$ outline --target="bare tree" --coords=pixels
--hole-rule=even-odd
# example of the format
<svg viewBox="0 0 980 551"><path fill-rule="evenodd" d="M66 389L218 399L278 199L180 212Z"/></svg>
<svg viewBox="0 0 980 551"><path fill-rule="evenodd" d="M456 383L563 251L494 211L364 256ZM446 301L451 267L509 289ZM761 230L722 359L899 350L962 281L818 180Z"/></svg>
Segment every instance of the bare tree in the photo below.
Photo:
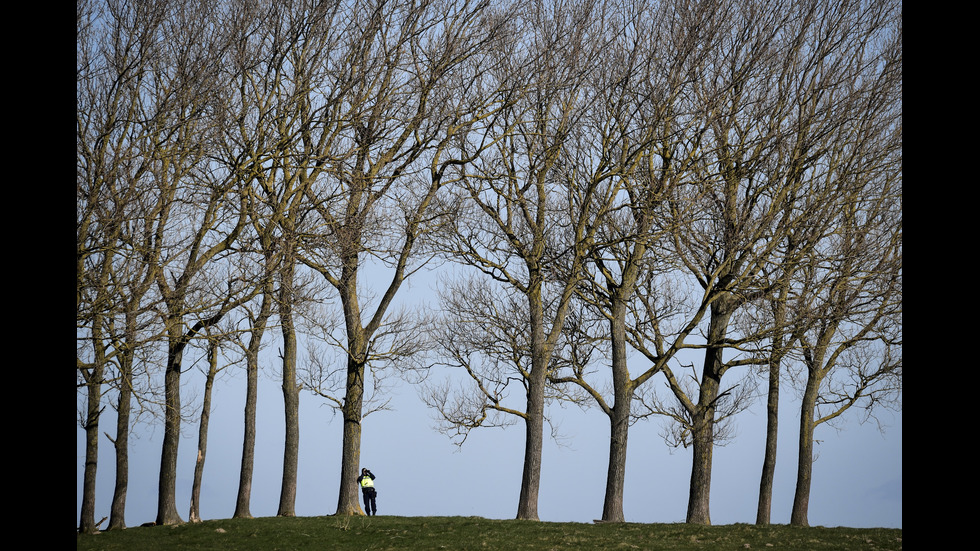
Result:
<svg viewBox="0 0 980 551"><path fill-rule="evenodd" d="M836 256L809 274L816 280L806 282L795 323L805 323L806 329L799 328L805 378L802 398L797 481L790 524L806 526L814 456L814 431L819 424L830 423L853 407L863 405L867 417L874 416L876 407L893 407L901 390L902 344L901 319L901 218L894 211L894 206L871 206L872 212L860 212L864 207L855 205L847 215ZM868 216L868 223L858 223L854 218ZM883 201L895 205L893 196ZM885 190L886 198L894 192Z"/></svg>
<svg viewBox="0 0 980 551"><path fill-rule="evenodd" d="M498 49L499 61L488 75L499 89L511 91L480 143L489 145L464 173L457 187L461 209L449 238L448 252L454 260L470 266L500 287L505 300L491 299L492 305L472 305L472 309L491 321L475 329L489 336L495 332L511 336L497 348L490 339L477 338L464 349L450 351L452 362L466 369L477 388L466 412L456 400L443 394L430 395L429 402L440 408L446 421L465 430L491 422L482 412L490 410L517 415L525 424L524 464L517 518L536 520L548 377L596 227L622 185L616 177L621 154L631 160L638 155L619 144L610 144L609 158L588 159L589 121L598 114L590 108L598 101L589 83L609 35L605 30L606 23L625 24L614 19L612 6L594 2L531 3L513 20L508 42ZM524 388L524 407L505 407L500 401L511 376ZM492 288L477 284L460 288L472 294L459 300L478 300L487 294L471 291ZM482 358L484 373L477 374L471 355ZM582 176L577 162L592 163ZM523 320L523 326L515 334L514 320ZM470 310L456 300L458 313Z"/></svg>
<svg viewBox="0 0 980 551"><path fill-rule="evenodd" d="M153 167L154 182L169 199L164 215L166 232L160 236L166 244L156 282L165 306L161 314L167 335L168 347L165 375L165 427L162 447L157 524L182 523L175 504L176 465L181 419L180 381L184 351L191 340L204 328L217 322L241 300L244 285L234 274L222 276L218 272L216 262L229 253L246 220L239 174L208 163L208 143L215 129L207 116L213 107L221 48L220 26L212 19L212 6L204 2L174 6L165 21L166 50L155 67L154 98L166 113L167 140Z"/></svg>
<svg viewBox="0 0 980 551"><path fill-rule="evenodd" d="M724 388L722 378L731 367L767 363L774 374L787 345L785 313L775 322L733 326L732 321L754 300L782 291L826 226L829 209L840 195L838 182L827 178L825 166L832 166L855 116L864 121L853 109L854 89L865 85L865 77L852 78L844 68L860 64L861 52L872 45L883 14L894 11L884 6L848 6L819 2L790 3L761 1L749 3L718 2L710 11L689 11L690 20L703 35L700 42L706 53L692 83L693 115L705 121L701 155L689 174L695 186L681 189L677 204L699 208L699 217L686 218L675 235L673 253L703 290L699 309L707 308L703 361L696 388L686 389L671 367L663 369L678 405L675 416L681 430L676 436L694 451L687 522L708 524L712 453L719 421L738 410L737 387ZM765 508L765 479L759 507ZM767 338L771 341L768 350L759 346ZM725 351L735 354L725 360Z"/></svg>
<svg viewBox="0 0 980 551"><path fill-rule="evenodd" d="M688 389L670 366L663 369L678 406L675 417L682 431L677 434L682 443L693 445L693 461L687 517L689 523L710 524L709 502L713 448L717 439L716 424L745 406L746 388L724 388L722 378L731 367L756 364L765 360L753 353L724 359L725 350L735 350L760 336L730 334L731 319L749 301L768 292L771 282L770 273L781 237L788 229L807 223L803 214L785 206L797 195L798 182L764 178L768 161L782 144L789 107L769 85L782 68L782 37L792 16L782 3L765 1L749 3L718 2L686 13L690 35L706 53L692 69L692 115L703 121L702 153L688 174L695 186L682 188L676 204L697 208L694 218L686 215L674 236L673 253L702 291L693 321L705 314L704 357L696 387Z"/></svg>
<svg viewBox="0 0 980 551"><path fill-rule="evenodd" d="M801 351L805 377L802 399L797 481L791 518L793 525L808 525L807 515L812 474L814 431L819 424L830 423L854 406L864 405L867 417L873 417L878 406L894 406L901 391L902 355L902 248L901 5L885 3L858 10L838 5L830 12L843 37L840 42L853 44L853 48L836 49L830 60L847 67L852 85L848 102L835 106L842 111L852 113L827 158L828 174L841 191L834 231L826 236L801 268L791 290L791 324Z"/></svg>
<svg viewBox="0 0 980 551"><path fill-rule="evenodd" d="M215 125L209 151L213 164L236 176L241 187L241 207L248 217L234 245L234 269L244 281L250 281L258 298L258 304L243 302L244 321L248 322L247 342L242 342L237 333L233 340L243 351L245 360L246 386L242 456L234 518L251 518L250 503L255 448L259 353L275 312L275 280L282 258L282 248L279 221L290 198L276 186L275 160L280 149L293 137L285 122L290 116L289 98L295 95L285 86L288 79L286 51L291 43L287 36L295 30L284 22L284 9L270 2L220 2L216 7L222 30L222 42L226 47L217 52L220 56L219 75L224 85L214 91L210 115Z"/></svg>
<svg viewBox="0 0 980 551"><path fill-rule="evenodd" d="M79 374L89 392L84 424L88 435L82 514L79 529L83 532L94 532L95 475L97 464L98 422L107 367L118 367L117 433L114 441L116 452L116 481L109 528L124 528L125 495L127 486L129 417L133 359L139 347L140 318L150 307L143 301L153 281L157 250L153 244L159 213L158 195L149 188L147 175L157 150L163 113L147 107L143 97L157 52L154 41L164 18L160 5L154 3L78 2L77 71L77 225L78 331L81 339L78 362Z"/></svg>
<svg viewBox="0 0 980 551"><path fill-rule="evenodd" d="M769 388L767 399L767 444L761 480L757 524L769 523L773 475L775 468L778 398L782 364L800 330L800 325L791 321L796 315L789 306L795 278L811 259L818 242L839 229L837 209L848 193L842 170L844 151L855 151L850 144L857 135L869 136L868 126L876 134L895 114L881 107L881 102L896 102L894 62L882 62L878 56L896 45L888 43L889 27L901 17L900 8L892 3L881 3L874 6L857 6L836 2L802 2L796 7L780 40L784 63L773 81L772 94L779 99L787 115L783 124L789 129L772 158L765 177L775 181L784 181L793 191L785 207L800 213L799 219L809 221L789 228L775 264L775 287L765 316L771 330L768 368ZM872 143L892 139L887 131L878 138L866 138ZM876 71L891 72L890 76L875 75ZM855 127L854 120L866 121Z"/></svg>
<svg viewBox="0 0 980 551"><path fill-rule="evenodd" d="M141 405L133 416L132 400L152 403L156 401L151 390L140 387L136 377L147 375L152 366L159 365L153 355L160 338L160 328L153 309L160 304L153 293L157 263L152 260L159 258L160 250L154 241L159 203L159 196L150 193L145 196L130 198L130 204L146 216L134 217L126 225L126 255L120 257L113 274L114 283L111 287L118 296L119 313L111 321L109 334L115 355L116 372L112 384L116 391L116 423L115 438L111 438L115 451L115 483L108 529L125 529L125 514L128 479L129 434L132 423L144 409ZM144 182L140 187L145 191L147 187Z"/></svg>
<svg viewBox="0 0 980 551"><path fill-rule="evenodd" d="M675 308L664 309L663 299L674 300L661 279L674 268L665 239L675 233L685 212L670 213L671 198L678 194L694 164L698 163L705 121L692 115L697 106L683 100L691 90L692 70L700 69L704 54L696 26L689 19L707 17L707 13L682 13L674 3L666 2L651 10L641 3L617 6L616 12L624 14L624 29L603 47L607 70L600 73L604 78L596 79L596 126L584 133L599 138L579 156L584 159L618 158L609 168L619 188L613 205L604 216L586 264L588 276L580 296L608 325L603 335L610 343L611 401L586 376L587 366L572 358L570 373L552 376L554 383L576 383L610 419L610 451L602 520L622 523L628 425L656 410L636 414L633 407L635 394L683 348L685 339L695 328L703 310L693 312L693 319L672 333L664 331ZM651 364L632 378L627 363L629 345L642 353ZM581 174L595 174L583 166L575 170Z"/></svg>
<svg viewBox="0 0 980 551"><path fill-rule="evenodd" d="M295 313L303 299L297 272L300 261L299 238L303 218L311 211L306 195L328 160L339 122L331 113L343 96L343 88L330 90L318 80L328 77L330 56L341 36L337 24L339 3L315 3L298 1L282 4L270 4L271 16L263 29L272 40L275 48L266 55L270 60L263 85L269 87L273 101L269 106L259 104L275 144L267 168L256 181L269 216L265 223L276 236L272 245L277 255L275 308L278 315L282 341L280 352L285 424L282 476L278 516L294 516L297 488L299 449L299 402L301 385L298 380L298 340Z"/></svg>
<svg viewBox="0 0 980 551"><path fill-rule="evenodd" d="M286 427L279 515L296 514L300 387L319 395L340 412L344 423L337 515L358 514L361 420L386 404L385 377L424 365L431 342L417 337L429 320L395 308L401 286L440 254L474 271L443 288L442 363L465 371L463 391L437 387L427 398L460 444L473 428L523 421L526 433L518 518L536 519L546 405L554 398L590 400L609 417L611 430L603 520L622 521L627 426L641 416L660 412L677 421L668 437L694 448L687 522L708 524L712 450L751 389L721 383L730 368L762 364L769 377L769 433L756 522L769 522L779 384L788 363L797 360L805 377L794 524L806 524L814 428L859 404L873 410L896 397L901 383L901 5L892 1L858 5L834 0L674 1L592 0L516 1L384 0L263 2L84 0L77 3L77 360L80 420L88 438L79 531L93 533L100 411L116 391L116 485L109 528L124 528L131 404L151 397L135 391L141 362L163 349L164 426L157 523L182 523L174 504L185 352L239 306L247 322L245 431L236 517L249 517L259 351L274 317L279 321ZM610 355L611 401L592 381L599 351ZM704 351L703 365L686 378L675 358L683 348ZM670 405L650 398L646 383L660 372L668 382ZM635 377L626 368L629 346L649 362ZM298 349L305 322L312 349L304 372ZM196 473L190 519L199 519L201 469ZM325 288L337 293L339 313L330 309ZM206 446L206 420L200 438L202 470Z"/></svg>
<svg viewBox="0 0 980 551"><path fill-rule="evenodd" d="M445 86L459 82L462 63L474 54L498 24L486 15L490 5L484 2L366 2L345 7L335 56L317 86L341 96L327 114L343 123L324 136L331 139L318 149L316 182L305 193L316 213L303 235L303 262L317 272L337 291L343 314L343 337L336 340L343 352L342 398L319 384L312 389L338 404L344 423L340 481L337 515L359 514L360 508L355 480L358 474L366 367L376 368L419 351L402 347L403 340L387 338L405 332L390 315L392 302L404 281L426 262L417 256L422 241L439 220L443 174L456 157L442 158L460 129L484 114L469 108ZM389 269L390 278L369 314L362 299L361 271L368 259Z"/></svg>
<svg viewBox="0 0 980 551"><path fill-rule="evenodd" d="M280 351L285 420L284 459L278 515L294 516L299 446L299 386L296 380L297 350L293 311L297 303L295 276L297 262L295 225L303 214L304 188L309 185L306 167L317 163L302 151L318 113L311 112L311 85L334 35L330 30L337 3L292 2L228 3L224 18L229 38L222 65L231 84L219 97L222 138L218 147L221 162L241 178L249 229L242 237L239 252L255 256L256 282L261 298L257 311L249 311L250 337L245 347L247 377L244 440L235 517L250 517L250 496L255 440L255 412L258 372L258 355L272 315L278 315L283 347Z"/></svg>

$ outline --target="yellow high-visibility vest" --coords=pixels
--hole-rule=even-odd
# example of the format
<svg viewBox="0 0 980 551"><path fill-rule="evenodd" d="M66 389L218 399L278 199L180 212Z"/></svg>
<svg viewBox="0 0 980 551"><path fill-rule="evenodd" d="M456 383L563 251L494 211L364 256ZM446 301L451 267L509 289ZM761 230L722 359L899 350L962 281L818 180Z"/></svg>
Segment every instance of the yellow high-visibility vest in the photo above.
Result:
<svg viewBox="0 0 980 551"><path fill-rule="evenodd" d="M361 481L360 483L362 488L374 487L373 486L373 481L369 476L365 475L361 478Z"/></svg>

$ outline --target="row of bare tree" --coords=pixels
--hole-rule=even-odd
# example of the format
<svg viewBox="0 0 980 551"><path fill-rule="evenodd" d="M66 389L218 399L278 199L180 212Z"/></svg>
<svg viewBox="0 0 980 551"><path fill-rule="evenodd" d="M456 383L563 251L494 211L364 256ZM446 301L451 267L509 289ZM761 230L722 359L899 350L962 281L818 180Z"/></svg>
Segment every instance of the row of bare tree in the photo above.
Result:
<svg viewBox="0 0 980 551"><path fill-rule="evenodd" d="M77 0L77 368L81 425L87 436L80 532L93 532L100 411L115 407L116 483L108 528L125 528L128 434L142 413L162 412L164 426L156 523L179 524L175 488L186 352L208 359L190 520L199 520L197 506L206 445L211 382L226 364L246 367L247 391L240 485L234 517L249 517L260 350L276 339L286 424L279 516L295 515L300 390L309 389L342 412L343 434L338 515L360 514L356 485L362 417L384 401L383 373L422 373L436 363L459 368L464 385L419 384L425 400L461 439L473 428L521 419L527 432L517 518L536 520L546 406L553 398L594 404L610 418L610 451L603 521L622 521L627 434L632 421L656 413L673 421L667 438L694 449L687 522L708 524L712 449L752 392L722 381L730 368L758 369L768 374L769 433L757 521L769 523L780 381L794 375L802 391L799 472L791 522L806 525L814 428L849 409L895 403L901 392L901 3L834 0L244 0ZM443 264L459 266L432 312L398 310L397 294L412 273ZM704 354L701 368L680 365L679 353L692 349ZM652 379L662 376L671 390L667 398L650 391ZM631 350L644 366L638 374L627 368ZM369 297L365 278L386 282ZM304 362L298 349L305 341L313 347Z"/></svg>

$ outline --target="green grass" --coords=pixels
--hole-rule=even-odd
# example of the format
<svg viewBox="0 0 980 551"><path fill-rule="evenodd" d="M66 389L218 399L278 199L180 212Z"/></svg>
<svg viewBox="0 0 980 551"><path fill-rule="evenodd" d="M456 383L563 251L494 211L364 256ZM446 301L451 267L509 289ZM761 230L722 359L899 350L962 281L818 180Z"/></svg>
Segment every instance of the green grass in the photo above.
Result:
<svg viewBox="0 0 980 551"><path fill-rule="evenodd" d="M809 551L832 550L902 550L902 529L799 527L784 525L757 526L748 524L705 526L682 524L596 524L493 520L476 517L310 517L212 520L201 523L175 526L134 527L124 530L77 536L77 551L98 550L152 551L159 550L226 550L265 551L288 550L434 550L469 551L674 550L792 550Z"/></svg>

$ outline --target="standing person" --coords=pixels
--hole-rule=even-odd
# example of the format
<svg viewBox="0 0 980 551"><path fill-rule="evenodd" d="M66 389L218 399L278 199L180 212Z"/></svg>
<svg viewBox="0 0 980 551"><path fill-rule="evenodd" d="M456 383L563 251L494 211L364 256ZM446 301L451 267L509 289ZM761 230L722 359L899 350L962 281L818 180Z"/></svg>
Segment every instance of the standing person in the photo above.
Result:
<svg viewBox="0 0 980 551"><path fill-rule="evenodd" d="M361 475L356 479L362 490L366 513L369 516L376 515L377 510L376 499L377 493L374 484L375 475L368 469L362 467Z"/></svg>

